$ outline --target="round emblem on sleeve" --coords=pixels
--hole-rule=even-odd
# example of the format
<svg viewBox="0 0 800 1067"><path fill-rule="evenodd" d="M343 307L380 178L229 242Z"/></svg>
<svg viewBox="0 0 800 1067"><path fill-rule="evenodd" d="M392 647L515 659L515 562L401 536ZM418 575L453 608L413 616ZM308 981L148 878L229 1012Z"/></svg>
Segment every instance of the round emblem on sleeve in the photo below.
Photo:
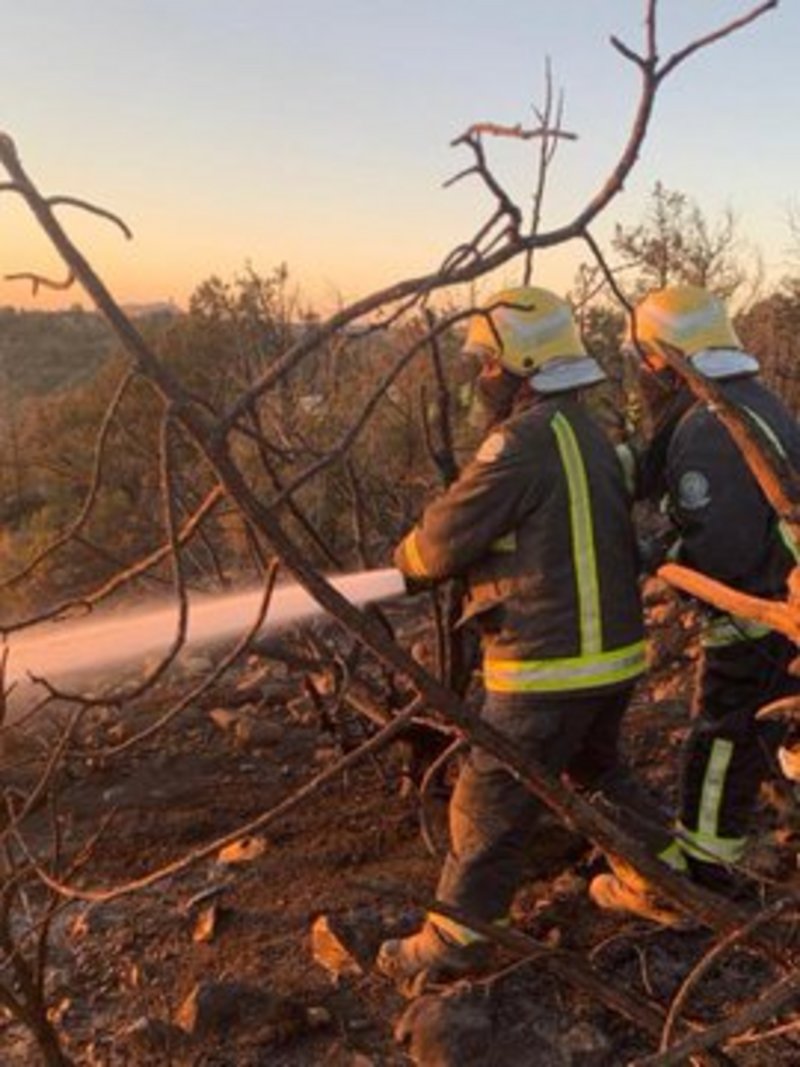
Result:
<svg viewBox="0 0 800 1067"><path fill-rule="evenodd" d="M684 473L680 479L678 489L678 505L685 510L696 510L707 506L711 501L709 481L701 471L692 470Z"/></svg>
<svg viewBox="0 0 800 1067"><path fill-rule="evenodd" d="M505 435L501 432L497 431L490 434L483 442L477 452L475 457L477 462L484 463L490 463L495 461L503 453L505 446Z"/></svg>

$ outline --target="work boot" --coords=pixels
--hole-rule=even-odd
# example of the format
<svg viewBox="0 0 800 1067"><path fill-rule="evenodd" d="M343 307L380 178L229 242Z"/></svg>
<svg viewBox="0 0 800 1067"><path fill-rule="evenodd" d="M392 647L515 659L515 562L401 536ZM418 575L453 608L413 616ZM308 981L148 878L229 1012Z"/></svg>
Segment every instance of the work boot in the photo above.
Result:
<svg viewBox="0 0 800 1067"><path fill-rule="evenodd" d="M377 969L401 987L409 988L418 979L423 982L427 979L438 981L458 978L486 967L490 950L488 944L482 940L462 945L450 940L430 922L426 922L418 933L402 939L385 940L380 947L376 961Z"/></svg>
<svg viewBox="0 0 800 1067"><path fill-rule="evenodd" d="M612 872L596 875L590 883L588 892L591 899L600 908L641 917L666 927L678 926L685 922L685 917L667 901L657 895L646 880L631 867L617 858L609 859Z"/></svg>

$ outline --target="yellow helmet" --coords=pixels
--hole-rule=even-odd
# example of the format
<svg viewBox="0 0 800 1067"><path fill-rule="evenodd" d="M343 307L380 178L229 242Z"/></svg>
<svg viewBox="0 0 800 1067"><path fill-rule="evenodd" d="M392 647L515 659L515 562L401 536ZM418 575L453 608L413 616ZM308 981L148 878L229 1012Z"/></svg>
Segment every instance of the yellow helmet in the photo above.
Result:
<svg viewBox="0 0 800 1067"><path fill-rule="evenodd" d="M504 290L494 295L471 318L464 348L465 352L495 359L501 366L514 375L531 379L533 385L543 391L556 391L596 382L605 376L596 361L587 355L569 304L565 300L542 288L525 286ZM552 367L547 374L543 369L558 360L558 370Z"/></svg>
<svg viewBox="0 0 800 1067"><path fill-rule="evenodd" d="M658 351L655 342L660 339L678 348L688 357L707 349L741 349L742 345L734 329L721 299L703 288L687 285L679 285L651 292L635 309L636 341L647 351Z"/></svg>
<svg viewBox="0 0 800 1067"><path fill-rule="evenodd" d="M527 377L549 360L557 357L584 356L585 352L568 303L547 290L528 286L503 290L486 301L479 312L475 313L470 320L464 351L478 355L494 357L504 368L517 375Z"/></svg>

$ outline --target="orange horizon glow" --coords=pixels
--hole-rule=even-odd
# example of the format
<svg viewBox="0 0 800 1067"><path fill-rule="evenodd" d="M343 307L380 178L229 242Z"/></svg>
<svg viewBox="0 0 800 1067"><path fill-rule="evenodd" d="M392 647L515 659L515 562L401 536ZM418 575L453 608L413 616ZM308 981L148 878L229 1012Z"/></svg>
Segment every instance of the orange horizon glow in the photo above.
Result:
<svg viewBox="0 0 800 1067"><path fill-rule="evenodd" d="M76 19L64 0L8 5L0 41L0 67L8 85L0 127L15 140L22 165L42 194L79 197L121 216L135 235L131 242L106 221L61 204L55 213L120 305L172 302L184 309L193 291L213 274L230 282L250 264L261 275L285 262L302 300L322 315L404 279L433 273L453 248L472 239L497 205L475 175L445 188L473 159L453 141L474 121L527 122L543 95L544 61L552 56L556 87L566 92L565 124L578 138L560 148L548 177L543 224L549 230L570 222L603 186L624 145L639 91L637 72L607 42L612 33L638 49L642 35L640 3L593 5L577 0L532 8L528 0L508 0L502 20L489 0L395 5L305 0L300 4L166 0L157 6L112 0L93 6L92 19ZM636 168L592 234L607 247L612 224L636 225L655 181L689 196L712 224L729 207L741 224L741 236L755 235L770 274L779 274L791 236L785 216L795 194L798 148L782 131L792 128L800 93L790 77L792 45L800 31L800 4L784 6L691 59L669 80ZM7 274L30 271L60 279L66 273L17 195L0 193L0 305L41 311L93 306L77 287L63 292L3 280ZM486 145L498 180L529 217L538 153L529 142ZM675 0L659 20L665 55L726 21L717 7ZM536 283L564 292L573 285L576 263L590 258L584 245L575 243L537 256ZM520 265L514 262L486 284L520 280Z"/></svg>

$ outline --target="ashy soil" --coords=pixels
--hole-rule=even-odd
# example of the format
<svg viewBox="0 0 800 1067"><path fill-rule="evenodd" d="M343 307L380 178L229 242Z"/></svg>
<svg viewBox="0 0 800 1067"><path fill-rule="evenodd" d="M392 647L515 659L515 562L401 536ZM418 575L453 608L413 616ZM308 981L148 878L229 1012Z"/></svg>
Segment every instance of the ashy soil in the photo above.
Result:
<svg viewBox="0 0 800 1067"><path fill-rule="evenodd" d="M70 902L53 922L47 995L65 1052L76 1064L139 1067L143 1065L393 1067L413 1062L428 1064L613 1067L655 1053L659 1041L536 960L522 962L502 953L492 975L421 1000L411 1016L405 999L370 966L381 937L410 932L420 919L418 901L434 889L439 862L422 841L417 795L405 776L398 746L352 770L225 856L217 855L107 903ZM71 756L57 794L65 850L89 840L106 821L76 884L97 889L125 884L249 822L326 767L373 727L354 712L333 714L323 685L309 688L300 669L255 656L212 693L143 743L105 760L85 753L123 740L168 706L174 693L164 687L132 722L108 710L90 712L83 729L84 752ZM593 965L609 984L659 1003L665 1011L716 938L699 928L673 930L599 912L586 896L587 881L599 861L587 844L547 815L515 906L515 925L550 947L578 955L577 968ZM626 720L625 748L633 767L667 806L674 798L679 747L686 730L695 649L692 616L657 589L650 591L651 671ZM734 945L699 979L680 1015L700 1027L718 1022L770 988L782 972L754 950ZM792 837L793 801L783 785L764 791L752 864L787 890L800 888ZM754 1032L726 1049L718 1063L786 1065L800 1063L800 1029L785 1028L766 1040ZM11 1067L42 1063L28 1032L0 1009L0 1062ZM428 799L429 835L441 847L444 837L449 768ZM29 843L44 849L53 823L43 808L25 828Z"/></svg>

